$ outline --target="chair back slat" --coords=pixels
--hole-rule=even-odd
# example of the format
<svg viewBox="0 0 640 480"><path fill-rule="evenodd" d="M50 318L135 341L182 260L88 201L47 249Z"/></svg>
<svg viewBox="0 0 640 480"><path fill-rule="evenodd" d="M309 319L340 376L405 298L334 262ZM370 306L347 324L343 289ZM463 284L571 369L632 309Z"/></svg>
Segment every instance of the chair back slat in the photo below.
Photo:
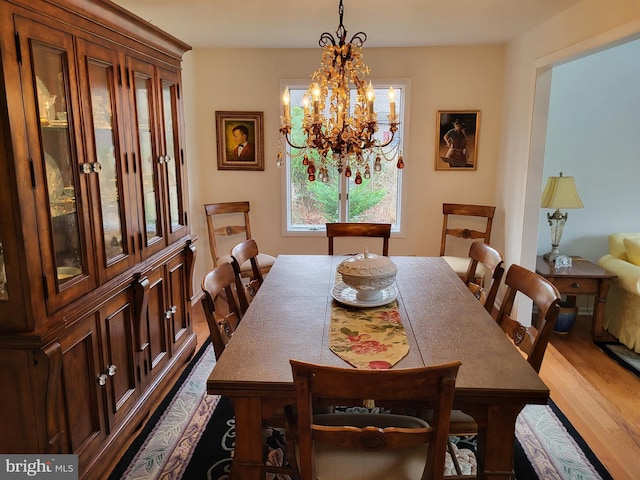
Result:
<svg viewBox="0 0 640 480"><path fill-rule="evenodd" d="M388 256L389 246L389 240L391 232L391 224L387 223L367 223L345 222L335 222L331 223L326 223L326 232L328 239L328 255L334 255L334 237L366 237L383 238L382 256Z"/></svg>

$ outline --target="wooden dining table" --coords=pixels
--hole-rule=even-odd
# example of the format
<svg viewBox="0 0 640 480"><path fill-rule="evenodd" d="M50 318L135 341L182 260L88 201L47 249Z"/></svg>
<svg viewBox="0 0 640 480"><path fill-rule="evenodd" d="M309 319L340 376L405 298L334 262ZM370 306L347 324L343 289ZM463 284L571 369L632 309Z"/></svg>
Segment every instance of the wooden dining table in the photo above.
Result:
<svg viewBox="0 0 640 480"><path fill-rule="evenodd" d="M409 353L392 368L409 368L461 360L455 391L454 407L472 415L478 424L478 479L512 479L516 416L526 404L546 404L549 397L548 388L442 257L395 256L390 258L397 266L398 309L409 341ZM235 479L249 480L265 478L262 423L286 405L296 403L289 359L347 368L349 364L332 352L328 344L332 302L331 290L336 281L336 267L346 257L319 255L280 255L269 273L207 381L207 393L229 396L234 405L236 440L231 476Z"/></svg>

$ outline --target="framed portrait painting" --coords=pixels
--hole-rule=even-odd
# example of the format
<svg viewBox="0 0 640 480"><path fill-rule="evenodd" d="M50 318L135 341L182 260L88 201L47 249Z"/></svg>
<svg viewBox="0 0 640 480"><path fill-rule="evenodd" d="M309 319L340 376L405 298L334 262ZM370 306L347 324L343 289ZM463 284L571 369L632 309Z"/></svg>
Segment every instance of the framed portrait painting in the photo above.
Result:
<svg viewBox="0 0 640 480"><path fill-rule="evenodd" d="M217 165L219 170L264 170L264 151L263 112L246 112L216 111Z"/></svg>
<svg viewBox="0 0 640 480"><path fill-rule="evenodd" d="M480 116L480 110L437 110L435 170L447 170L456 171L477 169L477 157Z"/></svg>

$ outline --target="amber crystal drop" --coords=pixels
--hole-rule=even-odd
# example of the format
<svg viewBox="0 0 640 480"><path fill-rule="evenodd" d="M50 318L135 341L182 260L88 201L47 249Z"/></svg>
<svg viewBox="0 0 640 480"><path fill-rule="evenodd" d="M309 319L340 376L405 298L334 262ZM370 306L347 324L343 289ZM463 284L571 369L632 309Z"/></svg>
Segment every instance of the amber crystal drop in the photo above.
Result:
<svg viewBox="0 0 640 480"><path fill-rule="evenodd" d="M403 157L401 156L398 157L397 168L399 169L403 169L404 167Z"/></svg>
<svg viewBox="0 0 640 480"><path fill-rule="evenodd" d="M362 182L362 177L360 172L359 170L356 174L355 180L355 184L360 185Z"/></svg>

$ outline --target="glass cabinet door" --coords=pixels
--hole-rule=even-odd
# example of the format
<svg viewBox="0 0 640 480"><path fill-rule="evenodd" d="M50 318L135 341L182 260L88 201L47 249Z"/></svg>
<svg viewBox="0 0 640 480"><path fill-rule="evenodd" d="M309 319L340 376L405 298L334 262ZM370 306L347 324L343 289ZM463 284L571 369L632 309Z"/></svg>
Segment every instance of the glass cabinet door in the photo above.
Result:
<svg viewBox="0 0 640 480"><path fill-rule="evenodd" d="M168 207L169 235L171 241L184 234L185 223L183 190L182 183L183 179L181 141L179 134L179 86L177 73L161 69L159 71L162 101L163 147L161 154L164 158Z"/></svg>
<svg viewBox="0 0 640 480"><path fill-rule="evenodd" d="M132 129L135 138L137 158L138 180L140 185L142 212L142 240L143 258L158 251L165 246L166 240L164 236L162 221L163 216L162 199L162 182L161 173L164 160L158 153L158 136L154 120L155 109L154 66L134 59L129 60L135 114L131 116L136 125Z"/></svg>
<svg viewBox="0 0 640 480"><path fill-rule="evenodd" d="M81 150L78 105L76 94L68 85L75 84L75 74L71 54L73 47L72 38L64 32L22 19L17 17L16 25L20 34L19 44L23 54L30 53L29 62L23 60L22 83L25 94L25 103L32 97L34 104L25 104L30 149L35 171L40 174L44 188L38 188L40 183L36 177L36 203L48 310L53 311L95 286L95 280L89 217L87 197L87 185L79 168L79 158L83 157Z"/></svg>
<svg viewBox="0 0 640 480"><path fill-rule="evenodd" d="M74 173L75 161L73 154L66 104L67 92L64 69L66 61L66 52L58 51L37 44L32 50L35 76L37 81L38 108L48 196L54 247L54 260L57 270L57 281L62 284L83 273L83 263L80 253L81 244Z"/></svg>
<svg viewBox="0 0 640 480"><path fill-rule="evenodd" d="M87 135L87 168L95 172L92 185L94 216L100 222L95 222L96 253L101 266L99 270L105 279L111 278L133 264L135 260L132 254L130 228L127 219L137 215L135 204L128 201L130 193L129 181L121 161L126 140L124 136L125 129L121 124L123 119L120 94L118 54L114 50L78 40L78 48L83 67L79 75L87 77L80 83L88 89L85 94L90 101L84 103L86 131L91 131L93 135ZM132 211L132 215L127 215L129 207Z"/></svg>

